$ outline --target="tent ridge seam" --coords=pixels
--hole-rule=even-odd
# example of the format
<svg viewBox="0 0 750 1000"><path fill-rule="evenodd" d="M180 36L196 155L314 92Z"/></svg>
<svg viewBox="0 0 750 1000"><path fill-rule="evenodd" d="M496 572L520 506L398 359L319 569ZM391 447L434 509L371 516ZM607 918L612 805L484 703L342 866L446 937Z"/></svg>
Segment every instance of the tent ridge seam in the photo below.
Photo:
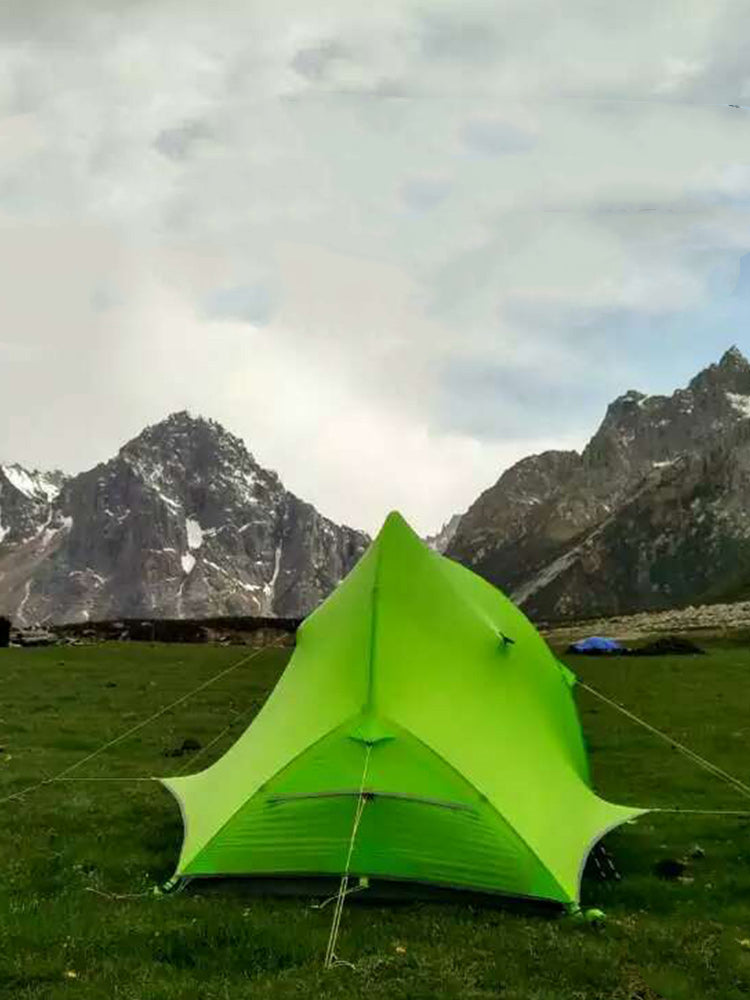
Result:
<svg viewBox="0 0 750 1000"><path fill-rule="evenodd" d="M382 554L379 546L376 552L374 578L371 593L370 626L367 672L367 686L365 703L363 707L364 711L374 711L374 693L375 669L377 650L378 606L380 589L379 585Z"/></svg>

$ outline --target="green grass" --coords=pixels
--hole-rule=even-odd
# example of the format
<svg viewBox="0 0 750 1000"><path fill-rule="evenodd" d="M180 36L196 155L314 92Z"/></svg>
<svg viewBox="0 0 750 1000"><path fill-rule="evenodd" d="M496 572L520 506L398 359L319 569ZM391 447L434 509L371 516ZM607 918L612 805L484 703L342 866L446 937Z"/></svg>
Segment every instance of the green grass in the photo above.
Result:
<svg viewBox="0 0 750 1000"><path fill-rule="evenodd" d="M258 899L234 890L194 891L158 898L149 891L172 874L181 838L180 812L166 790L151 782L64 782L0 806L0 996L21 1000L210 1000L285 998L408 1000L497 997L506 1000L746 1000L750 995L750 953L737 942L750 937L750 819L652 814L606 838L624 878L618 884L584 880L585 904L603 908L609 917L603 928L547 916L531 916L457 901L453 904L347 905L338 952L357 966L324 972L321 967L332 912L312 910L305 900ZM243 654L234 647L110 645L36 650L0 650L0 798L66 766L231 664ZM745 780L750 781L750 647L713 643L706 658L567 659L579 676ZM598 791L617 802L703 809L750 809L750 802L688 763L682 756L581 691L579 699ZM235 726L195 764L203 767L225 750L265 699L289 654L269 650L81 769L81 776L132 777L173 773L191 758L166 758L162 753L192 736L205 745L235 717ZM659 859L680 856L696 843L707 852L689 871L690 882L662 882L652 871Z"/></svg>

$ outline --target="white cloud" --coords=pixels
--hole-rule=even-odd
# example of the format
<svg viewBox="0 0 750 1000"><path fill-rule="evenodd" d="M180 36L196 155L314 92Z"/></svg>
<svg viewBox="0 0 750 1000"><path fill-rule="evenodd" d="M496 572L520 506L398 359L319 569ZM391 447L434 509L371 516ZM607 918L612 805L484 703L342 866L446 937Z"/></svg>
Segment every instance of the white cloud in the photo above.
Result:
<svg viewBox="0 0 750 1000"><path fill-rule="evenodd" d="M578 442L609 394L646 369L630 349L654 325L696 310L702 323L747 244L749 113L725 105L750 103L750 80L742 49L742 4L706 2L615 5L595 2L385 3L366 9L341 2L178 3L172 0L87 4L80 0L32 0L0 9L0 263L8 290L0 302L0 357L8 374L0 403L0 453L29 462L80 467L107 456L129 433L185 404L226 421L296 490L335 517L372 528L389 506L404 506L424 528L433 528L495 478L502 464L540 446ZM600 371L585 405L553 413L544 401L566 399L573 372ZM654 357L687 350L674 338L650 342Z"/></svg>

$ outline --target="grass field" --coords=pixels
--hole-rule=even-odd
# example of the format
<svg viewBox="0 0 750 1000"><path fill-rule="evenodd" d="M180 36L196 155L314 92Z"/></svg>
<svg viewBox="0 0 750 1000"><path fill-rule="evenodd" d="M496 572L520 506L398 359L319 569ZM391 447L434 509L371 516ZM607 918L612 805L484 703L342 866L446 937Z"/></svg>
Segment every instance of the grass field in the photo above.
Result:
<svg viewBox="0 0 750 1000"><path fill-rule="evenodd" d="M503 1000L741 1000L750 994L750 928L750 817L649 815L606 838L624 878L614 883L585 878L584 902L607 911L604 927L456 902L451 904L347 905L338 952L357 968L321 969L331 913L312 909L307 901L251 898L236 890L155 897L151 889L172 875L181 837L179 809L162 786L146 781L71 781L49 785L0 807L0 996L22 1000L231 1000L238 998L334 998L384 1000L499 997ZM234 647L109 645L0 652L0 798L67 766L234 662L243 654ZM618 660L567 659L579 676L746 781L750 780L750 644L711 643L709 657ZM598 791L616 802L702 809L748 809L750 802L698 769L673 750L580 690L578 694ZM174 773L192 758L165 758L164 752L192 736L205 745L234 719L233 728L194 764L201 768L223 752L257 710L283 668L288 651L269 650L75 773L79 776L129 778ZM680 857L697 843L706 855L690 865L685 881L663 881L652 870L661 859Z"/></svg>

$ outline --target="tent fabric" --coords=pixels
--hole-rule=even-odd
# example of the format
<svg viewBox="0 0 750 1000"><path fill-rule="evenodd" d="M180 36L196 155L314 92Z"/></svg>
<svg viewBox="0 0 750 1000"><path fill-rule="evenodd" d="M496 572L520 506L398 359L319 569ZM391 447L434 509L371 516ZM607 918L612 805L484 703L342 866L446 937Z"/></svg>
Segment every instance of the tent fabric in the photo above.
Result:
<svg viewBox="0 0 750 1000"><path fill-rule="evenodd" d="M590 849L605 832L644 811L603 802L591 788L586 751L571 689L575 675L559 664L529 621L506 597L472 572L428 549L398 514L393 513L353 571L298 630L296 650L270 698L246 731L222 758L201 773L162 780L181 804L186 831L175 876L335 876L343 873L361 789L367 797L348 869L353 876L412 881L570 903L578 902L582 869Z"/></svg>
<svg viewBox="0 0 750 1000"><path fill-rule="evenodd" d="M603 637L593 636L578 641L570 645L570 651L580 653L597 652L622 652L624 648L619 642L613 639Z"/></svg>

